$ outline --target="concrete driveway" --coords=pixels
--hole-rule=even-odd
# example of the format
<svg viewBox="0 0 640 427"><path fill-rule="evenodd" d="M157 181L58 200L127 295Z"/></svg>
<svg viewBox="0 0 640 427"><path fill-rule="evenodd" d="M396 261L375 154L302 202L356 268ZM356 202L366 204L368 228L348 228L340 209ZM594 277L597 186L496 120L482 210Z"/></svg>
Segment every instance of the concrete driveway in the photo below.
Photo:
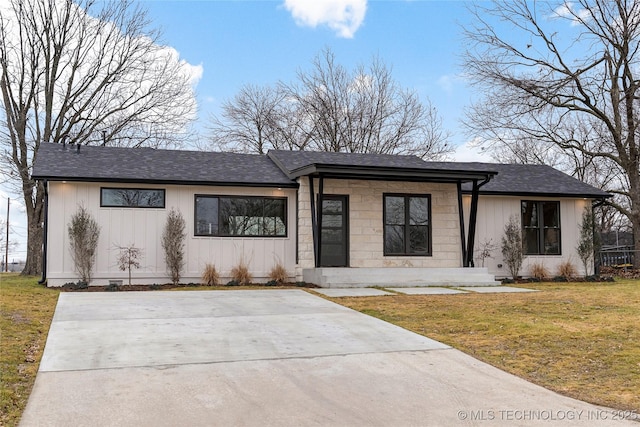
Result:
<svg viewBox="0 0 640 427"><path fill-rule="evenodd" d="M91 293L61 293L36 381L20 426L366 426L511 425L628 425L639 426L636 422L618 420L619 413L561 396L503 372L440 343L338 305L301 290L279 290L231 291Z"/></svg>

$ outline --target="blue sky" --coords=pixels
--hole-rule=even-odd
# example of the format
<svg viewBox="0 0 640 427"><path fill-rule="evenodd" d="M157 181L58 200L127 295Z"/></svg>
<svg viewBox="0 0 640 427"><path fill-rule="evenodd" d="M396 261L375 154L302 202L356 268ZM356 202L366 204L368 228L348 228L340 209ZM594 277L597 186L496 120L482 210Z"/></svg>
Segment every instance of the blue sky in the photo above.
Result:
<svg viewBox="0 0 640 427"><path fill-rule="evenodd" d="M182 1L140 0L141 4L148 10L153 24L163 30L162 42L178 50L182 59L202 68L202 76L197 86L200 125L205 124L210 112L218 112L221 102L234 96L243 84L270 85L280 80L291 82L299 70L309 69L313 58L327 46L335 53L337 62L350 69L361 63L368 64L376 54L392 69L394 78L404 87L416 91L423 100L430 99L444 120L444 126L452 133L451 144L461 145L467 140L458 123L463 117L463 108L470 103L471 93L463 78L459 63L463 45L461 26L469 23L471 18L465 1L405 1L325 0L328 6L323 10L317 6L318 0L287 0L288 9L284 1L222 1L216 0ZM339 10L344 4L360 10L362 19L359 26L356 18L341 20ZM318 22L317 26L306 25L294 17L294 12L307 18L305 22ZM455 157L460 160L478 160L464 152ZM340 22L350 28L341 32Z"/></svg>

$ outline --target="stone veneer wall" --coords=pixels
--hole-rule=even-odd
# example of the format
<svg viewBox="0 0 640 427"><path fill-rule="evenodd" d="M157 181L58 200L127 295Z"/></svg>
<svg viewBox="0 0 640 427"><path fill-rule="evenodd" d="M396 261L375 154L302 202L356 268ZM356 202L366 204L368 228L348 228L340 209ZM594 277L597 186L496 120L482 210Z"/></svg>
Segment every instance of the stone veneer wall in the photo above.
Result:
<svg viewBox="0 0 640 427"><path fill-rule="evenodd" d="M349 195L350 267L462 267L461 245L456 185L452 184L381 181L324 179L324 194ZM383 256L383 193L431 194L432 236L432 256ZM314 268L311 210L309 195L309 179L303 176L299 181L298 210L298 240L299 269ZM318 193L318 179L314 183L314 193Z"/></svg>

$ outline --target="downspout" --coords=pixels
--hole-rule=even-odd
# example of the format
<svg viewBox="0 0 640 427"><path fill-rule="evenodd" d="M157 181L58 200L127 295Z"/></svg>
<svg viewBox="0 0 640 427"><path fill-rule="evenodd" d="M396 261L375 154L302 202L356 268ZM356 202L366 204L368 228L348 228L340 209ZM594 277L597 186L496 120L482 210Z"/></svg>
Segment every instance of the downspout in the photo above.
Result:
<svg viewBox="0 0 640 427"><path fill-rule="evenodd" d="M462 185L461 181L457 181L457 193L458 203L459 219L460 229L461 245L462 255L463 267L468 267L466 252L466 242L465 235L464 218L463 205L462 192L461 185Z"/></svg>
<svg viewBox="0 0 640 427"><path fill-rule="evenodd" d="M42 259L42 277L37 283L41 285L46 285L47 279L46 275L47 269L47 253L48 231L48 181L44 180L43 184L44 188L44 205L43 209L44 213L43 232Z"/></svg>
<svg viewBox="0 0 640 427"><path fill-rule="evenodd" d="M596 232L595 213L595 209L605 204L607 200L603 199L599 199L601 200L596 203L592 203L591 209L592 213L592 229L593 251L593 263L594 263L593 267L594 275L598 276L600 273L600 263L596 262L597 251L596 242Z"/></svg>
<svg viewBox="0 0 640 427"><path fill-rule="evenodd" d="M316 213L315 197L314 192L313 177L309 174L309 185L310 197L311 211L312 229L312 233L314 253L314 266L318 268L318 259L316 255L318 250L317 222Z"/></svg>
<svg viewBox="0 0 640 427"><path fill-rule="evenodd" d="M299 213L300 209L299 202L299 185L296 189L295 198L294 204L295 203L295 246L296 247L295 254L295 263L299 265Z"/></svg>
<svg viewBox="0 0 640 427"><path fill-rule="evenodd" d="M324 178L322 174L320 174L319 177L318 202L317 222L318 249L316 255L317 257L316 264L317 268L321 266L321 261L322 243L321 245L322 237L322 220L323 200L324 182Z"/></svg>
<svg viewBox="0 0 640 427"><path fill-rule="evenodd" d="M491 176L487 176L479 185L477 180L473 181L472 197L471 204L469 228L469 232L467 246L466 266L470 267L474 267L473 257L475 241L475 235L476 227L479 192L480 188L486 184L491 180Z"/></svg>

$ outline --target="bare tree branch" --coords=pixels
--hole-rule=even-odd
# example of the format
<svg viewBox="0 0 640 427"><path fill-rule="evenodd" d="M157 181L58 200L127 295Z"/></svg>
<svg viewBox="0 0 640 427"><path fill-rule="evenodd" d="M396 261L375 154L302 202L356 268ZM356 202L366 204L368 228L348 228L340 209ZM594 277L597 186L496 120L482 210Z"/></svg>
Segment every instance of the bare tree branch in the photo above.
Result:
<svg viewBox="0 0 640 427"><path fill-rule="evenodd" d="M351 72L335 61L335 57L330 50L323 50L313 61L311 70L299 71L295 82L288 84L281 82L273 87L246 86L230 101L224 103L221 115L210 117L211 140L214 147L249 152L263 153L273 148L342 152L356 152L412 154L431 159L442 158L453 151L447 142L449 135L442 127L442 122L435 109L430 103L422 103L414 92L400 87L392 78L391 69L376 57L367 67L361 65Z"/></svg>

